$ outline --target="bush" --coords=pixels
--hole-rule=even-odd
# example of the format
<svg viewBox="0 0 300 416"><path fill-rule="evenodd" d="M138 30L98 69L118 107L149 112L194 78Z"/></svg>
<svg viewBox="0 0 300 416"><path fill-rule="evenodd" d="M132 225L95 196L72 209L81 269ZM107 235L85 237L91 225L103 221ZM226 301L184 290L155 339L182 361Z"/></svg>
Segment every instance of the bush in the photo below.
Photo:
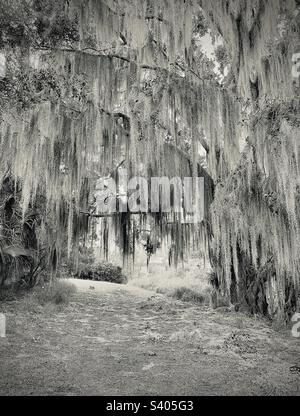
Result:
<svg viewBox="0 0 300 416"><path fill-rule="evenodd" d="M85 267L84 269L79 272L75 274L75 277L80 279L87 280L101 281L115 283L119 284L123 284L127 283L127 276L123 275L121 267L113 265L109 263L103 263L99 264L95 264L90 266Z"/></svg>
<svg viewBox="0 0 300 416"><path fill-rule="evenodd" d="M76 291L76 287L72 284L62 281L57 280L51 283L46 285L37 287L34 291L32 295L37 302L39 304L43 306L48 303L50 303L58 305L63 304L68 302L72 296Z"/></svg>
<svg viewBox="0 0 300 416"><path fill-rule="evenodd" d="M196 305L209 304L209 296L210 288L207 277L209 269L205 269L205 266L199 268L199 260L198 259L191 259L188 268L180 269L176 270L172 269L165 269L164 263L150 266L150 270L154 272L149 274L149 271L144 271L140 269L136 269L133 273L133 277L128 284L148 290L176 299L186 302L190 302L196 304Z"/></svg>
<svg viewBox="0 0 300 416"><path fill-rule="evenodd" d="M177 288L174 292L172 296L173 297L179 300L186 302L192 302L198 304L204 304L206 301L206 296L202 294L193 289L192 289L185 287L180 287L182 288Z"/></svg>
<svg viewBox="0 0 300 416"><path fill-rule="evenodd" d="M0 302L8 302L12 301L12 302L16 300L20 294L16 292L12 286L8 287L0 287Z"/></svg>

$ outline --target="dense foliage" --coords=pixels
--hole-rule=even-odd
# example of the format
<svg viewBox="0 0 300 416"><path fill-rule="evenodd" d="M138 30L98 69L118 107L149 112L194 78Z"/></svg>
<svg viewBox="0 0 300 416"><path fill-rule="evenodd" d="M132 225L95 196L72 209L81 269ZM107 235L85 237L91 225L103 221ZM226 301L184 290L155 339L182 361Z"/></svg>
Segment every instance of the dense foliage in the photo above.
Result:
<svg viewBox="0 0 300 416"><path fill-rule="evenodd" d="M122 272L121 267L115 266L109 263L97 263L85 266L83 270L81 270L75 274L75 277L85 280L103 281L112 283L123 284L127 282L127 278Z"/></svg>

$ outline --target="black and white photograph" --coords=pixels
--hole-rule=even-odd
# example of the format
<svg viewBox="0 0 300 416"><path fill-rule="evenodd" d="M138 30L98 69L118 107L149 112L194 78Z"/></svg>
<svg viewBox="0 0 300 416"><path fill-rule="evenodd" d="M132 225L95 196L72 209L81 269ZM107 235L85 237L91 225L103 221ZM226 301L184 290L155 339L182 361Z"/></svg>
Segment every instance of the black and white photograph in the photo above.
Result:
<svg viewBox="0 0 300 416"><path fill-rule="evenodd" d="M0 0L0 392L1 400L18 396L99 398L103 414L201 413L201 398L300 396L300 0Z"/></svg>

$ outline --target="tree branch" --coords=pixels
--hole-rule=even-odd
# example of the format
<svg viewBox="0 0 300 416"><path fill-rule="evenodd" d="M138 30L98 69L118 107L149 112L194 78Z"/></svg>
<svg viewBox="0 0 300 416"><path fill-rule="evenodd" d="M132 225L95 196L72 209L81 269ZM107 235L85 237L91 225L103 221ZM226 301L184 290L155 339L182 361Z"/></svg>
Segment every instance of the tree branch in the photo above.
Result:
<svg viewBox="0 0 300 416"><path fill-rule="evenodd" d="M53 47L49 46L37 46L33 48L36 50L51 50L59 52L82 53L87 55L101 57L111 59L115 58L123 61L128 63L132 63L141 68L144 69L163 71L170 72L167 68L156 66L152 66L144 64L139 65L137 62L132 60L125 56L123 56L117 53L107 53L103 50L97 49L90 47L79 49L74 48L70 47L66 48ZM204 80L200 75L195 72L195 70L189 67L185 67L177 62L172 62L168 65L178 66L182 71L187 72L187 71L194 75L198 79L203 83L209 80ZM168 56L165 54L166 59L168 60Z"/></svg>

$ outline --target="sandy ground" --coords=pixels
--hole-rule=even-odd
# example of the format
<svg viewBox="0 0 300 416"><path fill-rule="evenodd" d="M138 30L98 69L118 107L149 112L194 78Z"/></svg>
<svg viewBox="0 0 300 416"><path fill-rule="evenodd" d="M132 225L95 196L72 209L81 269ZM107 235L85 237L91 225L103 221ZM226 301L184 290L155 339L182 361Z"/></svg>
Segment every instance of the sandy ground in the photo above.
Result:
<svg viewBox="0 0 300 416"><path fill-rule="evenodd" d="M0 395L223 395L300 395L300 373L291 371L291 367L300 365L300 339L292 338L290 331L275 332L266 323L234 313L218 311L172 300L142 289L105 283L73 280L78 289L71 302L59 310L42 309L35 313L26 311L19 301L1 303L0 308L7 316L7 337L0 340Z"/></svg>

